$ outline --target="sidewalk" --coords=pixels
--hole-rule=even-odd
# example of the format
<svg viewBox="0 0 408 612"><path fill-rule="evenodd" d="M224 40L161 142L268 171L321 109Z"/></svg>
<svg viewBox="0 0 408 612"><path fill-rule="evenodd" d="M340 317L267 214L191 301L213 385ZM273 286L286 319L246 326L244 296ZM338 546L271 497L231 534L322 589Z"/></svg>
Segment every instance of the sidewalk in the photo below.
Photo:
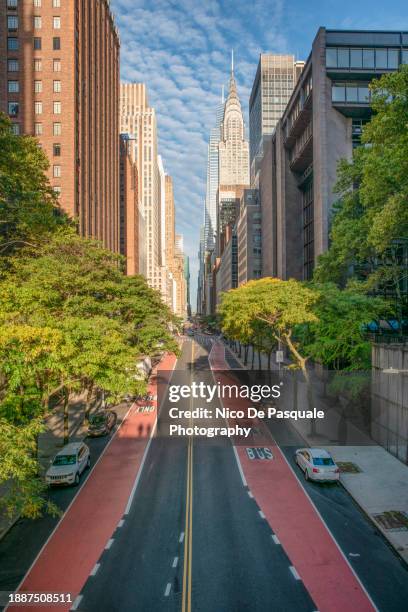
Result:
<svg viewBox="0 0 408 612"><path fill-rule="evenodd" d="M336 462L353 465L342 466L344 470L357 468L358 472L341 472L341 483L358 505L375 524L387 540L403 559L408 563L408 467L368 437L363 445L333 445L333 439L325 434L324 427L320 426L318 435L310 433L308 423L290 420L292 425L305 441L305 445L323 447L329 451ZM330 424L326 432L333 432L333 420L338 419L338 415L328 407L327 416ZM352 441L354 432L349 428L348 439ZM361 443L361 431L354 437ZM237 355L227 347L232 353L237 360Z"/></svg>

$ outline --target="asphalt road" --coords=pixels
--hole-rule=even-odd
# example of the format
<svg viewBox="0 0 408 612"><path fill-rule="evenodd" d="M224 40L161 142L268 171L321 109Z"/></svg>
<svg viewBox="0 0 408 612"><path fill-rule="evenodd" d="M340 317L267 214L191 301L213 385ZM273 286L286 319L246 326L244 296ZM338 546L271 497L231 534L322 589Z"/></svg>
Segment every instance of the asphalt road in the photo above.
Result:
<svg viewBox="0 0 408 612"><path fill-rule="evenodd" d="M131 508L112 535L110 545L102 554L83 588L76 609L82 612L172 611L233 612L311 612L318 609L301 580L297 580L283 546L274 545L273 532L241 477L231 443L229 439L168 438L169 403L162 403L156 437L152 438ZM293 462L293 450L305 444L289 423L268 424L273 436L352 567L381 612L401 612L407 609L408 593L408 570L341 486L321 485L305 481ZM49 517L37 521L20 521L0 543L0 591L14 590L57 521ZM194 343L186 341L171 380L171 384L189 384L193 381L214 384L208 361L208 353L212 345L211 337L199 336ZM79 489L62 489L52 493L61 508L65 509ZM94 462L106 443L106 438L89 441ZM177 404L180 409L189 410L202 405L202 400L184 399ZM232 355L228 355L228 366L240 367ZM193 422L187 418L180 424L187 427ZM214 421L214 426L224 426L225 422ZM69 572L69 558L63 570ZM201 425L196 418L193 425ZM238 376L246 377L243 370Z"/></svg>
<svg viewBox="0 0 408 612"><path fill-rule="evenodd" d="M160 435L152 440L131 511L122 527L113 535L114 543L101 557L97 571L86 583L78 609L83 612L139 610L145 612L189 610L208 612L275 611L312 611L316 608L301 581L297 581L289 569L290 563L281 547L273 545L269 526L259 513L259 509L242 484L230 440L194 439L191 445L187 438L169 439L166 434L168 404L162 404ZM192 380L213 383L205 348L196 346L193 369L191 342L186 342L171 384L187 384ZM177 405L184 410L196 407L196 403L185 400ZM213 423L220 426L226 423Z"/></svg>
<svg viewBox="0 0 408 612"><path fill-rule="evenodd" d="M0 592L11 592L16 589L49 536L59 521L59 517L53 517L48 514L37 520L19 519L4 537L0 541ZM108 436L84 440L90 448L91 456L91 470L85 470L81 476L79 487L67 487L49 489L49 497L63 513L66 510L72 500L78 493L92 472L93 467L112 436L112 433ZM116 410L119 419L115 428L119 427L128 408L124 407Z"/></svg>

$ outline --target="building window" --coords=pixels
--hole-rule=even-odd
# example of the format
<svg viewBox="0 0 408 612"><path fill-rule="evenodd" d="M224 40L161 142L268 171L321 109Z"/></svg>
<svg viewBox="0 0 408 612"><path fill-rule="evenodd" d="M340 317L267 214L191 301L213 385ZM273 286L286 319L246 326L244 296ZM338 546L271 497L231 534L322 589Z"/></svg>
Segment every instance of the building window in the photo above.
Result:
<svg viewBox="0 0 408 612"><path fill-rule="evenodd" d="M375 67L374 58L374 49L363 49L363 68L373 68Z"/></svg>
<svg viewBox="0 0 408 612"><path fill-rule="evenodd" d="M34 92L37 93L41 93L43 89L42 86L42 81L40 80L35 80L34 83Z"/></svg>
<svg viewBox="0 0 408 612"><path fill-rule="evenodd" d="M61 145L58 143L53 145L53 155L56 156L61 156Z"/></svg>
<svg viewBox="0 0 408 612"><path fill-rule="evenodd" d="M53 62L53 71L56 72L60 72L61 70L61 60L57 59L54 59Z"/></svg>
<svg viewBox="0 0 408 612"><path fill-rule="evenodd" d="M54 93L60 93L61 91L61 81L59 80L54 80L53 83L53 89Z"/></svg>
<svg viewBox="0 0 408 612"><path fill-rule="evenodd" d="M37 8L41 8L42 4L42 0L33 0L33 6Z"/></svg>
<svg viewBox="0 0 408 612"><path fill-rule="evenodd" d="M19 81L11 80L9 80L8 83L8 93L19 93Z"/></svg>
<svg viewBox="0 0 408 612"><path fill-rule="evenodd" d="M42 114L43 110L43 107L42 102L36 101L34 107L35 105L35 114L38 115Z"/></svg>
<svg viewBox="0 0 408 612"><path fill-rule="evenodd" d="M35 15L34 18L34 29L41 29L42 27L42 20L41 16Z"/></svg>
<svg viewBox="0 0 408 612"><path fill-rule="evenodd" d="M41 72L42 70L42 60L40 59L35 59L34 62L34 71L37 72Z"/></svg>
<svg viewBox="0 0 408 612"><path fill-rule="evenodd" d="M56 29L60 29L61 27L61 18L59 17L53 17L53 28Z"/></svg>
<svg viewBox="0 0 408 612"><path fill-rule="evenodd" d="M34 49L37 50L41 50L42 46L42 41L41 37L34 37L33 41Z"/></svg>
<svg viewBox="0 0 408 612"><path fill-rule="evenodd" d="M12 133L15 135L19 135L20 133L20 124L18 123L12 123L11 128Z"/></svg>
<svg viewBox="0 0 408 612"><path fill-rule="evenodd" d="M56 178L60 178L61 176L61 166L59 165L54 165L53 168L53 177Z"/></svg>
<svg viewBox="0 0 408 612"><path fill-rule="evenodd" d="M53 134L54 136L58 136L61 135L62 130L62 126L61 123L57 122L54 122L53 125Z"/></svg>
<svg viewBox="0 0 408 612"><path fill-rule="evenodd" d="M17 31L18 27L18 17L16 16L8 16L7 19L7 27L9 32Z"/></svg>
<svg viewBox="0 0 408 612"><path fill-rule="evenodd" d="M15 59L9 59L8 62L8 72L18 72L19 70L19 61Z"/></svg>
<svg viewBox="0 0 408 612"><path fill-rule="evenodd" d="M18 116L19 110L19 103L17 102L9 102L8 105L8 114L11 116Z"/></svg>
<svg viewBox="0 0 408 612"><path fill-rule="evenodd" d="M57 197L59 197L61 193L61 186L54 186L53 189L54 192Z"/></svg>
<svg viewBox="0 0 408 612"><path fill-rule="evenodd" d="M43 133L43 124L41 123L35 123L34 127L34 131L36 136L41 136Z"/></svg>
<svg viewBox="0 0 408 612"><path fill-rule="evenodd" d="M60 8L61 4L60 0L53 0L53 5L52 3L53 8Z"/></svg>
<svg viewBox="0 0 408 612"><path fill-rule="evenodd" d="M7 46L8 50L15 51L19 49L19 42L18 38L12 37L8 37L7 44Z"/></svg>
<svg viewBox="0 0 408 612"><path fill-rule="evenodd" d="M7 8L10 9L16 9L18 5L18 0L7 0Z"/></svg>
<svg viewBox="0 0 408 612"><path fill-rule="evenodd" d="M60 50L61 48L61 44L60 37L53 37L53 50Z"/></svg>
<svg viewBox="0 0 408 612"><path fill-rule="evenodd" d="M53 110L54 114L61 114L61 102L59 101L54 101L53 106Z"/></svg>

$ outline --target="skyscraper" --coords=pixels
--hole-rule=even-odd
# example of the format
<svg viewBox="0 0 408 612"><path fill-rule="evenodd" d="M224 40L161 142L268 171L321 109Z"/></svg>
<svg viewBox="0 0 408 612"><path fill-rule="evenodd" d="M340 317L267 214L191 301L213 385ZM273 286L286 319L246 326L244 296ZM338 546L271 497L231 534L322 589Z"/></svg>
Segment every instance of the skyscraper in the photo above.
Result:
<svg viewBox="0 0 408 612"><path fill-rule="evenodd" d="M272 134L278 121L282 116L304 64L304 61L296 61L293 55L260 54L258 66L251 93L249 104L250 157L251 185L254 186L257 167L263 153L263 141L264 137Z"/></svg>
<svg viewBox="0 0 408 612"><path fill-rule="evenodd" d="M205 248L208 250L213 250L215 245L215 238L217 222L217 193L219 181L219 144L221 136L221 124L224 113L224 94L222 94L221 103L217 106L215 116L215 125L211 128L208 148L207 171L206 193L205 202L204 234L205 240Z"/></svg>
<svg viewBox="0 0 408 612"><path fill-rule="evenodd" d="M249 147L248 142L245 137L245 132L244 121L240 101L238 95L234 72L233 60L232 59L229 87L229 93L225 103L224 112L221 125L221 135L219 145L219 185L249 185Z"/></svg>
<svg viewBox="0 0 408 612"><path fill-rule="evenodd" d="M96 237L113 251L119 251L119 144L118 107L119 85L119 39L108 0L78 0L74 2L19 0L1 2L0 15L0 109L11 117L14 132L36 136L50 161L49 177L54 190L59 194L61 206L69 215L78 219L79 231L82 235Z"/></svg>
<svg viewBox="0 0 408 612"><path fill-rule="evenodd" d="M160 226L161 212L160 187L159 183L160 179L157 149L157 130L155 110L149 106L145 84L122 83L120 87L120 121L121 131L128 133L134 138L133 156L137 166L139 181L139 194L142 212L145 222L145 239L147 279L150 285L158 290L162 289L162 276L159 268L160 262Z"/></svg>

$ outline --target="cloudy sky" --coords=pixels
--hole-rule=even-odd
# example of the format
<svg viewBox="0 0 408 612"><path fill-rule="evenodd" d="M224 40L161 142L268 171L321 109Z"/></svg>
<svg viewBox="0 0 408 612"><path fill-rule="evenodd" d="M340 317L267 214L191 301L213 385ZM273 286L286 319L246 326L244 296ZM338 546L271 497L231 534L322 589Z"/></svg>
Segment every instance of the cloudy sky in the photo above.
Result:
<svg viewBox="0 0 408 612"><path fill-rule="evenodd" d="M158 118L159 148L167 171L174 178L177 221L177 231L184 235L185 252L190 256L192 275L192 303L195 308L195 295L199 230L202 222L208 133L214 119L214 110L220 98L222 84L228 84L230 57L230 49L234 48L236 75L241 99L247 120L248 99L260 52L292 53L299 59L306 59L318 26L323 25L329 28L386 29L408 29L408 12L405 0L395 0L388 4L382 0L267 0L148 0L110 0L121 36L121 65L122 79L129 82L146 82L148 89L150 104L156 108Z"/></svg>

